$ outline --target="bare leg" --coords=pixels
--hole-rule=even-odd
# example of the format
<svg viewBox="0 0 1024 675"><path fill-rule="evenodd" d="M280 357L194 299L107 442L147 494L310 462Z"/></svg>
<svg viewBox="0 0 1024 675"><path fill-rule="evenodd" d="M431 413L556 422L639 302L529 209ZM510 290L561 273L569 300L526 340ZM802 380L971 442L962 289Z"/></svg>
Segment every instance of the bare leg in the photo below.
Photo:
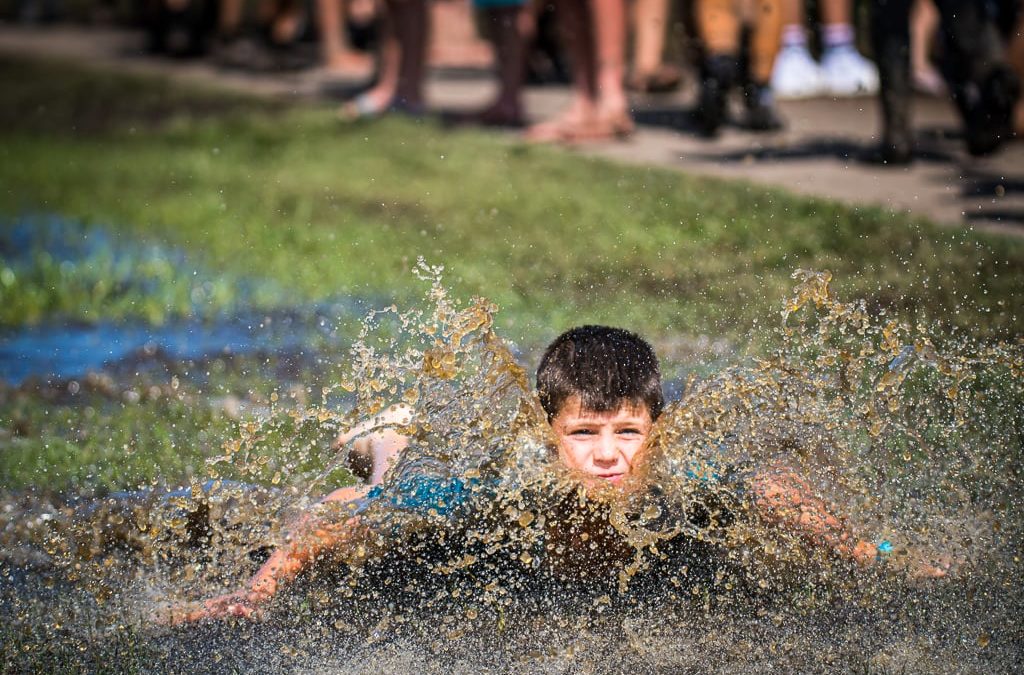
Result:
<svg viewBox="0 0 1024 675"><path fill-rule="evenodd" d="M632 15L634 33L633 74L629 81L634 89L654 92L674 89L682 79L682 73L675 65L667 64L662 61L668 21L669 0L634 0Z"/></svg>
<svg viewBox="0 0 1024 675"><path fill-rule="evenodd" d="M243 0L221 0L219 5L218 28L218 32L221 37L226 39L235 36L239 31L241 24L243 9Z"/></svg>
<svg viewBox="0 0 1024 675"><path fill-rule="evenodd" d="M921 92L933 95L942 95L945 91L945 85L941 75L931 62L930 50L937 33L939 21L939 14L931 0L915 0L911 13L910 26L911 67L914 86Z"/></svg>
<svg viewBox="0 0 1024 675"><path fill-rule="evenodd" d="M823 24L850 23L852 14L850 0L823 0L820 11Z"/></svg>
<svg viewBox="0 0 1024 675"><path fill-rule="evenodd" d="M270 20L270 36L273 43L279 45L287 45L299 38L299 34L302 28L304 17L304 10L302 4L297 0L280 0L271 4L273 14Z"/></svg>
<svg viewBox="0 0 1024 675"><path fill-rule="evenodd" d="M370 59L350 48L345 38L343 28L344 0L317 0L319 35L324 68L330 72L368 75L372 64Z"/></svg>
<svg viewBox="0 0 1024 675"><path fill-rule="evenodd" d="M751 54L750 76L753 82L759 85L767 85L770 79L774 62L780 48L782 21L782 14L778 0L753 0L748 16L752 27L752 31L750 48Z"/></svg>
<svg viewBox="0 0 1024 675"><path fill-rule="evenodd" d="M695 8L697 26L708 56L712 57L725 55L732 56L738 55L739 45L740 24L736 4L733 0L697 0Z"/></svg>
<svg viewBox="0 0 1024 675"><path fill-rule="evenodd" d="M594 33L596 64L596 78L597 92L596 103L599 115L604 119L623 125L623 131L632 131L632 123L629 113L629 104L624 88L625 60L625 11L624 0L590 0L592 28Z"/></svg>
<svg viewBox="0 0 1024 675"><path fill-rule="evenodd" d="M522 87L525 74L525 47L533 30L533 14L528 6L509 6L485 9L483 19L496 52L496 65L499 82L499 89L496 99L483 110L473 116L474 120L482 124L504 126L521 126L525 118L522 103Z"/></svg>
<svg viewBox="0 0 1024 675"><path fill-rule="evenodd" d="M586 124L595 117L596 84L594 78L595 64L590 19L584 0L556 0L557 18L561 35L572 65L572 101L567 109L556 118L531 126L526 133L527 140L547 142L565 139L565 130Z"/></svg>
<svg viewBox="0 0 1024 675"><path fill-rule="evenodd" d="M773 68L781 43L782 16L779 0L751 0L748 10L748 21L752 26L750 49L750 61L748 78L744 85L744 97L747 127L754 131L770 131L782 128L783 123L776 111L770 84Z"/></svg>
<svg viewBox="0 0 1024 675"><path fill-rule="evenodd" d="M803 0L783 0L780 3L780 14L782 25L785 26L796 25L803 29L804 21L804 4Z"/></svg>
<svg viewBox="0 0 1024 675"><path fill-rule="evenodd" d="M381 8L377 79L377 83L354 100L344 104L339 111L339 115L342 119L350 121L366 117L375 117L386 112L395 100L398 86L403 47L396 32L394 20L389 4Z"/></svg>
<svg viewBox="0 0 1024 675"><path fill-rule="evenodd" d="M728 95L737 79L740 29L737 0L696 0L695 15L698 32L704 47L704 60L701 66L702 77L701 90L696 109L696 121L701 134L708 137L715 136L726 119Z"/></svg>
<svg viewBox="0 0 1024 675"><path fill-rule="evenodd" d="M400 56L397 85L393 104L408 111L417 112L423 109L425 103L423 88L426 72L427 47L429 42L429 14L426 0L390 0L389 5L393 15L395 33L400 46Z"/></svg>

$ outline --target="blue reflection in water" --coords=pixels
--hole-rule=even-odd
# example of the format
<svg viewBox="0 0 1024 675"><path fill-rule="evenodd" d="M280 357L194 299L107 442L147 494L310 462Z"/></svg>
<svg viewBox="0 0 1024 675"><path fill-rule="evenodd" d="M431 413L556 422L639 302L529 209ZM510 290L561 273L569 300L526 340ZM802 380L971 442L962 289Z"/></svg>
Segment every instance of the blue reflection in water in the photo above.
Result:
<svg viewBox="0 0 1024 675"><path fill-rule="evenodd" d="M75 283L85 289L100 281L112 288L111 303L130 293L172 304L158 326L141 319L89 322L52 312L42 324L0 330L0 379L16 385L31 377L64 380L119 363L155 358L176 361L230 354L312 353L346 347L339 326L355 327L368 308L382 305L381 299L344 297L296 308L287 290L270 279L234 276L215 270L181 249L125 236L109 229L53 214L36 214L0 223L0 266L36 284ZM185 292L185 303L179 303L181 292Z"/></svg>
<svg viewBox="0 0 1024 675"><path fill-rule="evenodd" d="M222 318L214 321L188 320L155 326L139 322L86 324L72 323L39 325L0 333L0 378L16 385L33 376L58 379L69 379L131 358L160 356L175 361L227 354L273 353L344 348L346 340L337 327L361 315L356 301L332 305L311 313L290 312L258 313Z"/></svg>

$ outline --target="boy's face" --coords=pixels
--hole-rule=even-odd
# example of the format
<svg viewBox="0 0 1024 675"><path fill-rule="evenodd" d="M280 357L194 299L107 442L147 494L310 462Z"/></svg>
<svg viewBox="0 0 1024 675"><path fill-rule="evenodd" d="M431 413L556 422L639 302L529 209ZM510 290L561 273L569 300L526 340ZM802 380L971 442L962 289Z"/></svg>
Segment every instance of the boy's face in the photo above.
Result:
<svg viewBox="0 0 1024 675"><path fill-rule="evenodd" d="M646 404L635 407L624 405L615 411L602 413L582 410L579 397L572 397L566 401L551 423L558 442L559 458L566 467L584 474L593 483L607 482L617 485L637 468L638 453L645 444L652 426L651 416Z"/></svg>

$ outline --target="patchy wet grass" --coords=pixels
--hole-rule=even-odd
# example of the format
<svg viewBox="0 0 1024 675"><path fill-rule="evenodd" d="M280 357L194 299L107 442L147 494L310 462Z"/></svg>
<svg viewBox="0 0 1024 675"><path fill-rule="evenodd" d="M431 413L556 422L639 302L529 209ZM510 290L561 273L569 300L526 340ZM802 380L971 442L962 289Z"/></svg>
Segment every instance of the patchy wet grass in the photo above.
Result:
<svg viewBox="0 0 1024 675"><path fill-rule="evenodd" d="M1024 241L983 235L872 209L858 209L743 184L625 166L471 131L449 132L432 123L391 118L372 125L339 126L331 111L314 105L292 106L143 77L101 73L76 66L5 57L0 63L6 102L0 118L0 213L6 221L0 243L0 321L10 329L35 323L140 321L153 324L257 310L308 308L330 299L358 297L415 306L424 289L410 271L419 255L448 267L446 280L462 298L481 293L500 304L499 329L528 355L566 326L597 321L631 327L653 337L668 362L710 362L749 343L771 343L781 301L787 295L795 267L831 269L839 292L905 318L944 323L977 336L1015 337L1024 329ZM232 433L233 418L217 410L222 401L262 403L281 382L280 375L255 356L220 368L215 357L168 370L116 374L114 390L91 399L85 377L5 389L0 404L0 475L7 485L89 490L184 479ZM332 382L344 352L329 350L283 378L314 391ZM76 226L46 235L50 216ZM173 376L182 388L167 394Z"/></svg>

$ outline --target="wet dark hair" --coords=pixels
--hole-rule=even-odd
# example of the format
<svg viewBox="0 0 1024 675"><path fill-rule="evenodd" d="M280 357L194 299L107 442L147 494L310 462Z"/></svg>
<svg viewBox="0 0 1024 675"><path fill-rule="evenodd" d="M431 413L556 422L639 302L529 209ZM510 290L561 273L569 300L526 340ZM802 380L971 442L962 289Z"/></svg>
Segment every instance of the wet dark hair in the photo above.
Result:
<svg viewBox="0 0 1024 675"><path fill-rule="evenodd" d="M638 335L623 329L589 325L571 329L558 337L548 346L539 364L536 378L538 395L549 420L555 417L569 398L579 396L583 410L594 412L613 412L625 404L635 406L646 405L654 421L665 406L657 357L651 345Z"/></svg>

